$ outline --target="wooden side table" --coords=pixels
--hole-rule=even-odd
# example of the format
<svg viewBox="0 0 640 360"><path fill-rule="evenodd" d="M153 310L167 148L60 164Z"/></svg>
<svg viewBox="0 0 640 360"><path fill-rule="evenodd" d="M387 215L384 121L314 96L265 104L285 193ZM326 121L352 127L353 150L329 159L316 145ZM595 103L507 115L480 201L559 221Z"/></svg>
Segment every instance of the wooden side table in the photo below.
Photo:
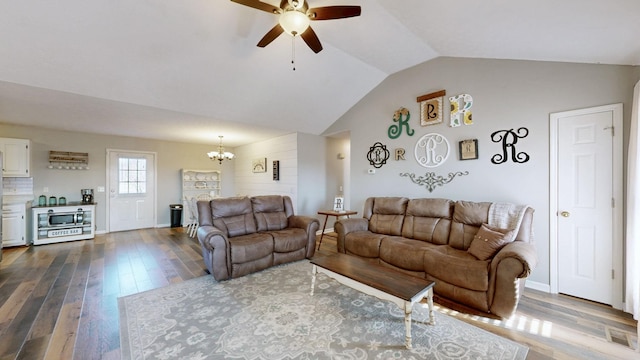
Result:
<svg viewBox="0 0 640 360"><path fill-rule="evenodd" d="M350 215L354 215L357 214L357 211L352 211L348 210L342 211L324 210L321 210L317 212L320 215L325 215L325 218L318 247L317 249L319 250L321 245L324 234L326 227L327 221L329 216L335 216L336 220L341 216L347 216L348 219Z"/></svg>

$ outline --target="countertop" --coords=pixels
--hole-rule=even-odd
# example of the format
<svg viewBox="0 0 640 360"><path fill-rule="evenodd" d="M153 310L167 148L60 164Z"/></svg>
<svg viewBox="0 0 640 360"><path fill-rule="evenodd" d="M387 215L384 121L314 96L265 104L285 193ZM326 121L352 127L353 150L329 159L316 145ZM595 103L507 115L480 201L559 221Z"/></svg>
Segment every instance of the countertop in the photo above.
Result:
<svg viewBox="0 0 640 360"><path fill-rule="evenodd" d="M86 203L79 201L70 201L72 202L68 202L64 205L51 205L39 206L34 202L32 206L32 208L53 208L57 207L80 206L93 205L97 205L97 203L96 202Z"/></svg>

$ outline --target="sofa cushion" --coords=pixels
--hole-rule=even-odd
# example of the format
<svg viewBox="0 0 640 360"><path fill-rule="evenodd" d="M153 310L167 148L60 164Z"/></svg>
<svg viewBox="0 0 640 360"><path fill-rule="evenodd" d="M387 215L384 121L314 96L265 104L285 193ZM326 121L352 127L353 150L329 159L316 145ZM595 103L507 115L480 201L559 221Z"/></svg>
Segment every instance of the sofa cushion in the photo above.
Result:
<svg viewBox="0 0 640 360"><path fill-rule="evenodd" d="M425 199L413 199L408 202L406 213L402 229L402 236L407 238L426 241L436 244L443 245L448 243L454 201L444 199L435 199L427 198Z"/></svg>
<svg viewBox="0 0 640 360"><path fill-rule="evenodd" d="M488 211L491 203L486 202L457 201L454 206L453 219L452 218L451 228L448 245L456 249L463 250L467 250L479 228L482 224L488 222Z"/></svg>
<svg viewBox="0 0 640 360"><path fill-rule="evenodd" d="M463 288L476 291L488 291L490 262L479 260L466 251L458 250L446 245L441 245L436 248L428 249L424 251L424 260L425 272L450 284Z"/></svg>
<svg viewBox="0 0 640 360"><path fill-rule="evenodd" d="M513 240L514 230L502 229L483 224L478 231L470 245L468 252L480 260L486 260L491 259L504 245Z"/></svg>
<svg viewBox="0 0 640 360"><path fill-rule="evenodd" d="M300 249L304 249L307 245L308 240L306 232L304 229L296 228L289 228L284 230L274 231L270 231L267 233L273 236L274 246L274 251L282 253L295 251Z"/></svg>
<svg viewBox="0 0 640 360"><path fill-rule="evenodd" d="M264 233L254 233L246 235L232 238L229 239L230 247L231 262L234 264L239 264L256 260L269 256L274 252L274 243L271 235Z"/></svg>
<svg viewBox="0 0 640 360"><path fill-rule="evenodd" d="M378 258L379 256L381 239L387 235L373 233L369 231L353 231L355 232L348 233L345 238L345 253L368 258Z"/></svg>
<svg viewBox="0 0 640 360"><path fill-rule="evenodd" d="M288 226L288 217L285 208L285 199L283 196L273 195L267 196L256 196L251 198L251 201L255 218L257 223L257 231L281 230Z"/></svg>
<svg viewBox="0 0 640 360"><path fill-rule="evenodd" d="M210 201L211 215L213 219L213 226L225 233L229 238L254 233L257 231L256 225L251 206L251 200L247 197L232 198L216 199Z"/></svg>
<svg viewBox="0 0 640 360"><path fill-rule="evenodd" d="M423 241L409 239L402 237L389 236L382 238L380 246L380 259L385 262L399 268L416 272L424 272L424 250L436 246Z"/></svg>
<svg viewBox="0 0 640 360"><path fill-rule="evenodd" d="M401 235L402 227L408 198L388 197L379 197L373 199L372 214L369 220L369 231L380 234L397 236Z"/></svg>

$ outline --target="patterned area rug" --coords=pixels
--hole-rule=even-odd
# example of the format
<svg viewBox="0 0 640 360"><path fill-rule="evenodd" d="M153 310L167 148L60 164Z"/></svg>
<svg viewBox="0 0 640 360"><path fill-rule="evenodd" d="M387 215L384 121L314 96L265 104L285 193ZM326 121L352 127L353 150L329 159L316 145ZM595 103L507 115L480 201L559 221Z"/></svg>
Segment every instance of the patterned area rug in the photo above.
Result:
<svg viewBox="0 0 640 360"><path fill-rule="evenodd" d="M404 312L396 305L362 293L340 284L322 274L318 274L314 295L310 296L311 264L306 260L276 267L245 277L218 283L210 275L119 299L121 350L124 359L336 359L524 359L528 351L526 347L449 317L436 311L436 325L428 325L428 310L425 304L414 305L412 331L413 349L409 350L404 347Z"/></svg>

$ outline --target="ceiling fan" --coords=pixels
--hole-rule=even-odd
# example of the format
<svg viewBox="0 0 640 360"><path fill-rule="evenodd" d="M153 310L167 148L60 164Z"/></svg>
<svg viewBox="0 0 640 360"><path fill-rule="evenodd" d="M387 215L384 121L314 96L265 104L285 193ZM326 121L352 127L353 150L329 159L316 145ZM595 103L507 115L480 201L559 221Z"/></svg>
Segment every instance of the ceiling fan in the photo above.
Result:
<svg viewBox="0 0 640 360"><path fill-rule="evenodd" d="M274 14L279 15L279 23L274 26L257 44L258 47L265 47L274 40L281 34L285 32L294 37L300 36L309 47L316 53L320 52L323 48L316 34L310 26L310 21L321 20L329 20L359 16L361 13L361 6L330 6L310 8L306 0L281 0L280 7L276 7L270 4L262 2L258 0L230 0L243 5Z"/></svg>

